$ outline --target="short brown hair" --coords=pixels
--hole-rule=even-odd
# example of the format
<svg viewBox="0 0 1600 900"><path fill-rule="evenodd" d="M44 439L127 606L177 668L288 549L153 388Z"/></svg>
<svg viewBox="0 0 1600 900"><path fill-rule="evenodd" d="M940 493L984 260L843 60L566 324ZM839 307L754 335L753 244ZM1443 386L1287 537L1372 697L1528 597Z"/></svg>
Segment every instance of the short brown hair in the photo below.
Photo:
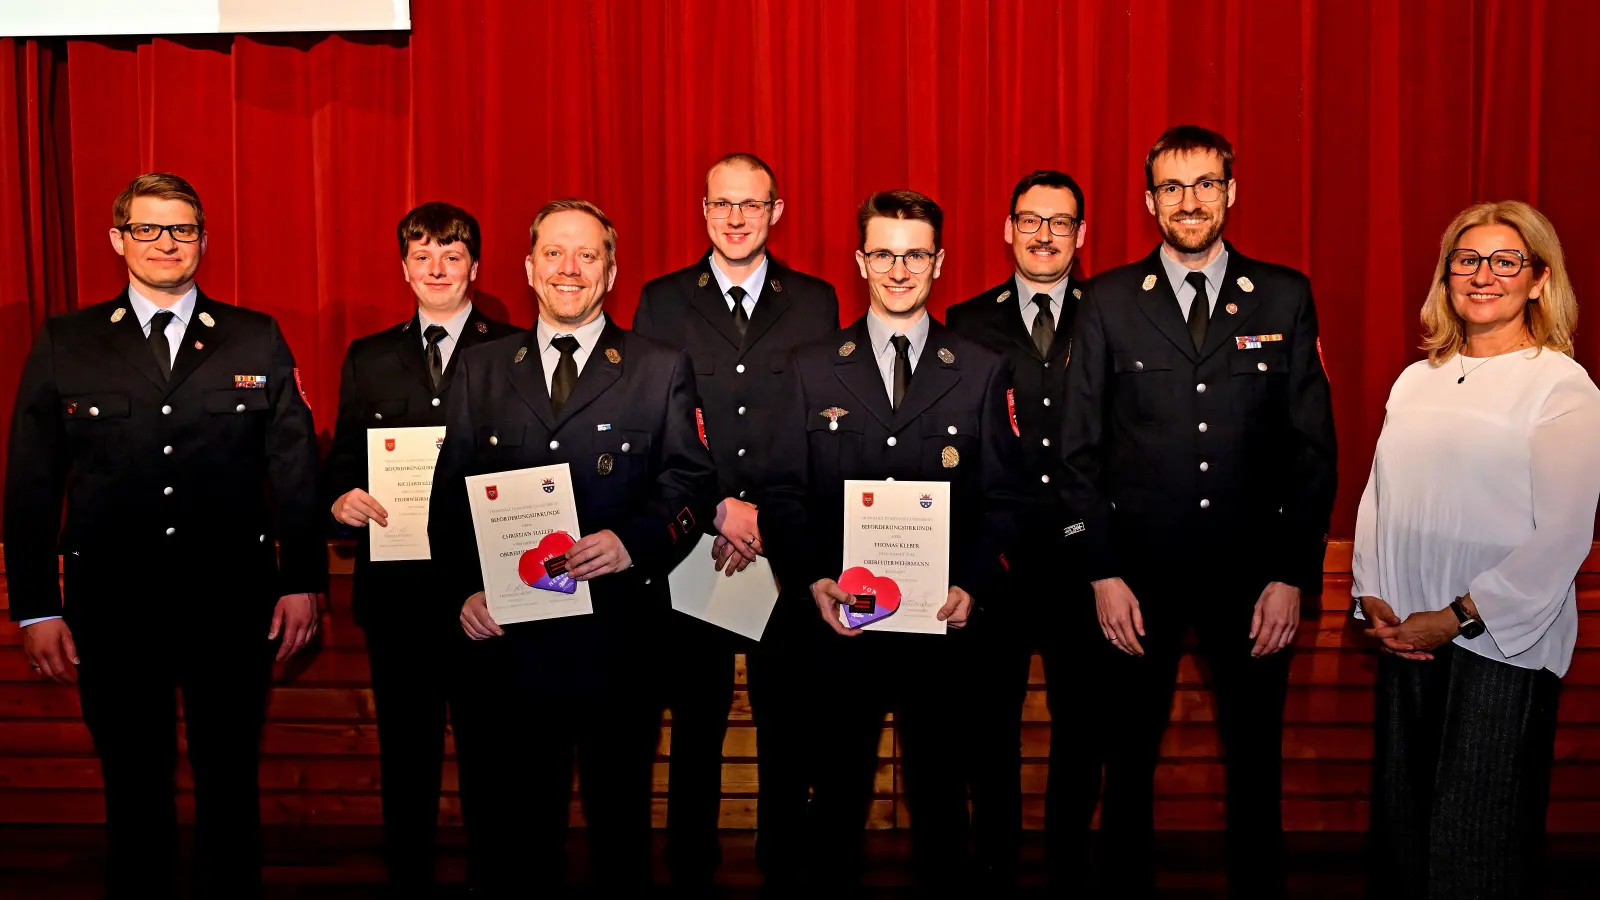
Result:
<svg viewBox="0 0 1600 900"><path fill-rule="evenodd" d="M713 163L708 169L706 175L707 189L709 193L709 180L713 172L719 167L737 165L767 174L771 185L769 200L775 200L779 197L775 173L767 163L753 154L742 152L736 152L724 156Z"/></svg>
<svg viewBox="0 0 1600 900"><path fill-rule="evenodd" d="M1422 308L1424 343L1431 365L1438 366L1460 351L1465 342L1465 328L1450 299L1448 257L1466 231L1479 226L1498 224L1515 229L1533 257L1531 269L1536 280L1547 270L1550 275L1537 299L1530 298L1524 309L1524 324L1537 347L1573 355L1572 337L1578 319L1578 306L1555 229L1545 216L1525 202L1515 200L1475 204L1459 213L1442 234L1433 283Z"/></svg>
<svg viewBox="0 0 1600 900"><path fill-rule="evenodd" d="M1196 152L1215 152L1221 158L1223 167L1222 176L1224 181L1231 181L1234 156L1231 143L1220 133L1195 125L1180 125L1169 128L1162 134L1148 152L1145 161L1147 190L1154 190L1153 166L1159 156L1170 153L1185 155Z"/></svg>
<svg viewBox="0 0 1600 900"><path fill-rule="evenodd" d="M605 232L604 242L608 265L614 265L617 234L615 227L601 209L591 202L576 198L568 198L548 202L537 212L530 227L530 248L536 247L538 229L544 220L551 215L563 211L578 211L588 214L600 222Z"/></svg>
<svg viewBox="0 0 1600 900"><path fill-rule="evenodd" d="M476 219L462 208L443 202L431 201L410 210L399 222L397 228L400 256L404 259L408 254L410 241L440 245L462 243L473 262L478 261L481 242L479 225Z"/></svg>
<svg viewBox="0 0 1600 900"><path fill-rule="evenodd" d="M941 248L943 213L937 203L929 197L916 191L902 189L874 193L863 202L858 211L859 249L865 250L868 223L874 218L887 218L927 222L933 228L934 248L936 252Z"/></svg>
<svg viewBox="0 0 1600 900"><path fill-rule="evenodd" d="M204 230L204 214L201 202L195 189L182 177L168 173L147 173L134 178L116 198L113 205L113 226L128 225L131 203L138 197L151 196L169 200L178 200L188 203L194 212L195 224Z"/></svg>

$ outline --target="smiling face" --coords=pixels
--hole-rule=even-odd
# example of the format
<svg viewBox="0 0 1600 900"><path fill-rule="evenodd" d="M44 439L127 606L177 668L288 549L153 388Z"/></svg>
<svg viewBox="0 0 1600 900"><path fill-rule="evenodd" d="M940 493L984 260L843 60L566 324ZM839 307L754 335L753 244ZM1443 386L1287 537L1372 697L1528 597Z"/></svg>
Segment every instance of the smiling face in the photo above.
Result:
<svg viewBox="0 0 1600 900"><path fill-rule="evenodd" d="M1158 228L1166 244L1179 253L1194 255L1206 253L1216 244L1222 235L1228 211L1235 199L1235 183L1225 180L1223 159L1216 151L1206 150L1185 153L1173 152L1163 153L1154 161L1151 173L1154 191L1147 191L1145 197L1148 211L1157 218ZM1176 202L1169 205L1158 201L1157 195L1177 190ZM1209 199L1200 199L1204 193Z"/></svg>
<svg viewBox="0 0 1600 900"><path fill-rule="evenodd" d="M414 293L420 308L436 320L443 321L458 313L467 302L471 284L477 277L478 265L461 241L442 244L427 239L408 241L407 255L403 263L404 277Z"/></svg>
<svg viewBox="0 0 1600 900"><path fill-rule="evenodd" d="M1018 197L1012 215L1006 220L1004 233L1006 242L1011 245L1016 269L1028 282L1047 287L1059 282L1071 269L1077 249L1083 245L1085 234L1083 224L1076 222L1080 214L1074 194L1067 188L1035 186ZM1065 236L1052 234L1049 219L1066 216L1074 221L1074 234ZM1041 218L1038 229L1031 234L1025 233L1016 226L1017 217L1026 215Z"/></svg>
<svg viewBox="0 0 1600 900"><path fill-rule="evenodd" d="M926 306L934 280L938 278L944 257L943 250L935 251L934 228L927 221L876 216L868 221L865 232L864 249L856 254L859 269L869 288L869 302L873 311L886 320L904 319L914 322ZM896 256L886 272L875 271L868 258L886 254ZM925 269L918 273L911 272L904 257L908 254L922 258Z"/></svg>
<svg viewBox="0 0 1600 900"><path fill-rule="evenodd" d="M170 230L163 230L153 241L140 241L114 227L109 235L114 248L124 259L131 281L143 293L182 294L194 279L204 253L206 241L203 231L199 241L181 242L173 237ZM187 201L140 195L132 200L128 209L128 222L159 225L198 224L194 208Z"/></svg>
<svg viewBox="0 0 1600 900"><path fill-rule="evenodd" d="M730 267L759 261L766 245L771 227L783 214L783 201L774 197L772 179L760 169L734 161L717 166L708 174L705 201L718 201L733 204L725 218L714 217L708 207L703 209L708 234L720 262ZM738 204L747 201L772 201L760 215L748 216Z"/></svg>
<svg viewBox="0 0 1600 900"><path fill-rule="evenodd" d="M1548 269L1530 264L1511 274L1496 274L1489 257L1498 250L1516 251L1528 259L1533 255L1516 229L1500 223L1473 227L1463 232L1452 251L1473 251L1482 259L1475 273L1464 275L1446 274L1451 305L1466 325L1468 335L1522 324L1528 303L1538 299L1549 277Z"/></svg>
<svg viewBox="0 0 1600 900"><path fill-rule="evenodd" d="M540 223L531 252L525 263L530 285L538 297L540 317L558 331L568 331L586 324L599 315L606 294L615 282L616 270L605 247L606 233L601 221L581 210L562 210L550 214Z"/></svg>

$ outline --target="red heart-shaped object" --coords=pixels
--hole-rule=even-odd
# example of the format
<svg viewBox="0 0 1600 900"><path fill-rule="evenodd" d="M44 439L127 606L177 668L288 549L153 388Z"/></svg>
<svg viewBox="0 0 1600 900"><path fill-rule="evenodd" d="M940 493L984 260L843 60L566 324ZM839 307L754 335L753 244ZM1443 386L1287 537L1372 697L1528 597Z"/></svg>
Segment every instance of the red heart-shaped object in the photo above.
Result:
<svg viewBox="0 0 1600 900"><path fill-rule="evenodd" d="M518 569L519 578L526 584L532 586L542 577L546 576L545 562L550 559L565 554L575 543L574 539L564 531L555 531L546 535L537 546L524 552L519 560Z"/></svg>
<svg viewBox="0 0 1600 900"><path fill-rule="evenodd" d="M887 577L874 576L868 568L859 566L844 570L838 582L839 586L848 593L860 595L874 595L876 606L887 612L897 610L901 597L900 589L895 581Z"/></svg>

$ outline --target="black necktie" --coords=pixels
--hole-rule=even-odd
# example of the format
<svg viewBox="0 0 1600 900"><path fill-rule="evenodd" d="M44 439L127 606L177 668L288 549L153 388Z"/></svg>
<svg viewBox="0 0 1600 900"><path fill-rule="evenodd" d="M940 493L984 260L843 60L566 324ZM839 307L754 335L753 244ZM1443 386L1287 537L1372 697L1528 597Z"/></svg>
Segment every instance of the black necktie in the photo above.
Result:
<svg viewBox="0 0 1600 900"><path fill-rule="evenodd" d="M1033 322L1031 334L1034 343L1041 357L1048 357L1055 335L1055 323L1051 308L1051 299L1049 294L1039 293L1034 295L1033 302L1039 308Z"/></svg>
<svg viewBox="0 0 1600 900"><path fill-rule="evenodd" d="M162 310L155 313L150 322L150 330L148 342L160 372L164 380L170 378L172 361L170 344L165 333L166 328L174 317L174 312Z"/></svg>
<svg viewBox="0 0 1600 900"><path fill-rule="evenodd" d="M893 374L892 406L896 409L900 408L905 398L912 374L912 368L909 356L910 339L903 335L893 335L890 340L896 351Z"/></svg>
<svg viewBox="0 0 1600 900"><path fill-rule="evenodd" d="M1200 350L1204 344L1209 316L1209 302L1206 289L1206 279L1203 273L1196 271L1191 271L1184 280L1195 289L1195 297L1191 304L1187 319L1188 330L1196 350Z"/></svg>
<svg viewBox="0 0 1600 900"><path fill-rule="evenodd" d="M449 334L444 327L437 325L428 325L424 330L424 336L427 343L427 358L429 373L434 391L437 392L441 383L444 365L442 358L442 352L439 345Z"/></svg>
<svg viewBox="0 0 1600 900"><path fill-rule="evenodd" d="M572 391L578 376L575 354L580 345L577 339L571 336L560 336L552 339L552 344L561 354L552 377L550 394L553 412L558 416Z"/></svg>
<svg viewBox="0 0 1600 900"><path fill-rule="evenodd" d="M729 295L733 300L733 306L732 313L735 329L742 338L746 333L749 323L749 317L743 305L743 300L747 295L747 291L740 286L734 285L727 290Z"/></svg>

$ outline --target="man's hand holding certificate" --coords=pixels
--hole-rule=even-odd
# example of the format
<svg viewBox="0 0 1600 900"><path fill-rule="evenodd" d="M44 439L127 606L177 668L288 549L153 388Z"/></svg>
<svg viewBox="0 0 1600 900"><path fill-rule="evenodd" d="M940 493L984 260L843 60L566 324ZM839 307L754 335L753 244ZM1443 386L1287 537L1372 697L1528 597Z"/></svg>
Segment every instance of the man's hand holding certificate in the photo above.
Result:
<svg viewBox="0 0 1600 900"><path fill-rule="evenodd" d="M568 465L564 464L471 476L466 481L484 581L485 595L471 597L461 618L469 634L479 638L499 634L498 625L593 613L587 579L624 569L631 563L626 550L613 532L603 531L581 538Z"/></svg>
<svg viewBox="0 0 1600 900"><path fill-rule="evenodd" d="M949 482L845 481L844 570L838 580L822 579L810 587L824 619L840 634L859 634L862 630L941 634L950 626L964 623L972 601L962 588L949 586Z"/></svg>
<svg viewBox="0 0 1600 900"><path fill-rule="evenodd" d="M434 471L445 430L443 426L368 429L368 491L350 491L335 504L334 514L340 521L359 526L372 522L376 527L370 529L370 559L374 562L429 559L428 512Z"/></svg>

